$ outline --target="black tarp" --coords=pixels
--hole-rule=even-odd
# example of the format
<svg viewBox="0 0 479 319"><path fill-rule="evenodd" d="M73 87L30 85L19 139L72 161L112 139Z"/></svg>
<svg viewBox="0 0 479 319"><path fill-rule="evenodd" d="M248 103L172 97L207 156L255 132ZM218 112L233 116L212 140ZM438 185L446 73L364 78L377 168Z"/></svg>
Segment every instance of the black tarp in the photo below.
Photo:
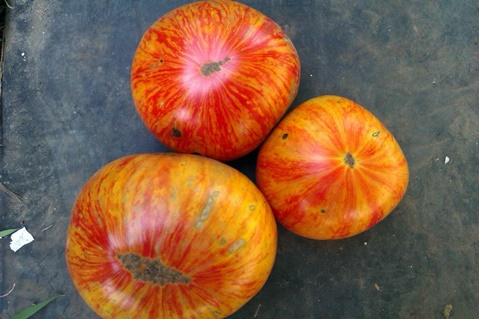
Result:
<svg viewBox="0 0 479 319"><path fill-rule="evenodd" d="M410 180L407 194L391 215L371 230L349 239L334 241L314 241L298 237L280 228L277 261L264 289L231 318L442 318L445 305L453 305L452 315L457 318L475 318L479 312L479 125L479 48L478 6L474 1L409 1L247 0L242 1L271 17L288 32L298 51L302 64L302 75L299 93L292 107L316 95L335 94L353 99L371 111L391 130L402 147L409 162ZM17 0L7 14L4 38L0 172L0 182L23 198L20 202L0 192L0 229L27 227L36 240L15 253L9 249L9 238L0 239L0 296L16 286L9 295L0 299L0 318L8 318L29 306L57 294L66 295L44 308L37 318L95 318L94 314L82 300L70 280L65 261L65 238L71 208L82 185L102 165L124 155L165 150L148 132L135 111L130 93L129 74L133 54L144 31L161 15L187 1L145 0L103 1ZM230 164L253 178L256 152Z"/></svg>

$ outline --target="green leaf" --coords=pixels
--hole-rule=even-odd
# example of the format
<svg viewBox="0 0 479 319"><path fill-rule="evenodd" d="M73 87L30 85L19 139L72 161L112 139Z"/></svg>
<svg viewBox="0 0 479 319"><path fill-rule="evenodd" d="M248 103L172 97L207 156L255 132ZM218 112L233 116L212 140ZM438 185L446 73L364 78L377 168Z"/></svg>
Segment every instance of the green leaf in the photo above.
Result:
<svg viewBox="0 0 479 319"><path fill-rule="evenodd" d="M8 229L6 230L0 231L0 238L3 237L7 236L13 233L19 229Z"/></svg>
<svg viewBox="0 0 479 319"><path fill-rule="evenodd" d="M24 319L28 318L43 308L51 302L56 299L60 297L62 297L65 295L59 295L52 297L36 305L34 305L28 308L16 315L11 318L12 319Z"/></svg>

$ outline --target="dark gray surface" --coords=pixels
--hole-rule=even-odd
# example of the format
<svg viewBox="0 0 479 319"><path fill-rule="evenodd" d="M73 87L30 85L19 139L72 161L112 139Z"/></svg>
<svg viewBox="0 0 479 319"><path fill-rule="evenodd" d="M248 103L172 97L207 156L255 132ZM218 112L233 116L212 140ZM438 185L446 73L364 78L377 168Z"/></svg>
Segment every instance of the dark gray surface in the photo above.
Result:
<svg viewBox="0 0 479 319"><path fill-rule="evenodd" d="M264 288L232 318L290 318L443 318L443 306L452 304L452 318L476 318L479 311L479 124L479 23L477 1L313 1L253 1L242 1L263 12L281 25L292 38L302 61L302 82L294 106L317 95L336 94L351 98L370 110L392 131L405 152L410 168L410 182L407 194L390 216L371 230L345 241L321 242L300 238L280 228L277 262ZM64 294L34 318L95 318L79 296L70 280L64 258L65 237L71 207L83 183L104 164L123 155L164 150L144 127L136 113L130 96L129 69L136 46L147 27L163 14L186 1L101 1L17 0L6 21L2 90L2 141L0 163L0 182L23 197L20 203L0 193L0 230L25 225L35 238L34 242L13 253L6 238L0 240L0 296L16 284L14 291L0 300L0 318L7 318L32 304L57 294ZM231 164L253 178L256 152ZM444 165L446 155L451 161Z"/></svg>

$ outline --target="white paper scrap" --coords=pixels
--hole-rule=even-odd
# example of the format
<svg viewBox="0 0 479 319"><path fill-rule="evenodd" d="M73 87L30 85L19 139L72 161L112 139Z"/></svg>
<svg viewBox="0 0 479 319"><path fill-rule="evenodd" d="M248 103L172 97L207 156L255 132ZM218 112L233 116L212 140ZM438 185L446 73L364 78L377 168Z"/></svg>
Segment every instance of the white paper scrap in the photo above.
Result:
<svg viewBox="0 0 479 319"><path fill-rule="evenodd" d="M16 252L22 247L27 244L32 242L34 239L32 235L27 231L25 227L22 228L11 235L11 239L10 248L15 252Z"/></svg>
<svg viewBox="0 0 479 319"><path fill-rule="evenodd" d="M445 162L445 164L449 163L450 159L448 156L445 156L444 164Z"/></svg>

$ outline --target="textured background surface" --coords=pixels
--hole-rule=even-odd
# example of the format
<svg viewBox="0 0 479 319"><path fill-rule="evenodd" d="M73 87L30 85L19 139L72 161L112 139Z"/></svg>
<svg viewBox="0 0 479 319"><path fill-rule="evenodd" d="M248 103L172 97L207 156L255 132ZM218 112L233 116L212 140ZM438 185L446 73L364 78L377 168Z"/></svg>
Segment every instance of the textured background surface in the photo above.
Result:
<svg viewBox="0 0 479 319"><path fill-rule="evenodd" d="M269 279L259 294L230 318L442 318L444 305L451 304L455 318L475 318L479 312L479 179L479 8L476 1L345 1L274 1L247 0L242 1L271 17L287 31L296 46L302 62L302 82L294 106L316 95L335 94L351 98L370 110L393 132L408 158L411 176L407 194L392 214L373 229L350 239L331 242L318 242L300 238L280 228L277 262ZM95 318L80 298L70 280L64 258L64 241L71 207L83 183L104 164L123 155L164 150L150 135L137 116L130 96L129 69L135 49L144 31L161 15L187 1L145 0L100 1L18 0L6 19L2 88L0 182L23 197L20 203L0 192L0 229L26 226L36 240L13 254L8 238L0 239L0 296L16 284L15 291L0 300L0 318L7 318L32 304L57 294L66 294L39 313L37 318ZM256 152L231 164L253 178Z"/></svg>

